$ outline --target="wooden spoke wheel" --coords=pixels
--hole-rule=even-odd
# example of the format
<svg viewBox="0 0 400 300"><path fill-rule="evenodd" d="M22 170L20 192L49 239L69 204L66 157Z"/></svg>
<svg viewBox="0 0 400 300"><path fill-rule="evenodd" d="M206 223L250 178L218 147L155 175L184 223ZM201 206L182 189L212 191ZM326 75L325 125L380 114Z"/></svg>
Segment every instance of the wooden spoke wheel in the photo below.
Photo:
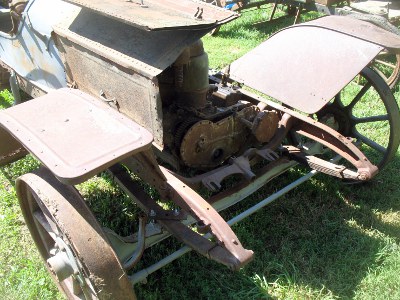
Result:
<svg viewBox="0 0 400 300"><path fill-rule="evenodd" d="M26 174L17 179L16 187L18 196L23 214L33 239L53 278L62 292L66 295L67 299L136 299L132 286L114 251L109 244L102 229L81 196L75 188L61 183L44 167L33 173Z"/></svg>
<svg viewBox="0 0 400 300"><path fill-rule="evenodd" d="M375 70L386 82L391 89L394 87L399 80L400 76L400 56L393 53L388 52L385 48L370 64L371 68ZM369 14L361 13L351 13L349 17L369 22L378 26L381 28L386 30L397 35L400 35L400 29L393 25L388 20L381 16Z"/></svg>
<svg viewBox="0 0 400 300"><path fill-rule="evenodd" d="M398 81L400 77L400 55L395 55L397 54L390 53L385 49L372 61L371 66L386 82L391 89L393 89Z"/></svg>
<svg viewBox="0 0 400 300"><path fill-rule="evenodd" d="M395 155L399 146L400 140L400 117L399 108L395 99L387 83L372 69L366 67L361 72L358 78L349 83L330 103L317 113L317 116L320 121L330 125L346 137L352 137L354 142L361 145L361 149L368 159L381 170Z"/></svg>

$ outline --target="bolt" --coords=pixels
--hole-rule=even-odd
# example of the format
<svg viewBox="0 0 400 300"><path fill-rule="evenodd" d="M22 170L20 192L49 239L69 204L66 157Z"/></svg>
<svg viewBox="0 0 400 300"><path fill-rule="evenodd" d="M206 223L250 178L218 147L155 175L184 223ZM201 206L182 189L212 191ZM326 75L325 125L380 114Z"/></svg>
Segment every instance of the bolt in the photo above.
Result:
<svg viewBox="0 0 400 300"><path fill-rule="evenodd" d="M363 173L362 173L358 176L360 180L367 180L367 174Z"/></svg>

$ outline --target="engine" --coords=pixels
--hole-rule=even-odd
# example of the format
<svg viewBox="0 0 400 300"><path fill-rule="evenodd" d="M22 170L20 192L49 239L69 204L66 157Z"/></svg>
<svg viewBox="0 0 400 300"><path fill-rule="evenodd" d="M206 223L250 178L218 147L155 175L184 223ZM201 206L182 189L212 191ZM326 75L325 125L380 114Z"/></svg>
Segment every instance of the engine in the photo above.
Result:
<svg viewBox="0 0 400 300"><path fill-rule="evenodd" d="M212 168L221 164L231 156L240 154L250 147L258 146L271 140L277 130L280 116L275 110L269 110L263 105L258 105L248 101L234 85L210 82L208 74L208 57L204 50L201 39L185 49L172 66L166 69L159 77L160 92L163 106L164 132L164 144L167 150L182 164L188 167L202 169Z"/></svg>

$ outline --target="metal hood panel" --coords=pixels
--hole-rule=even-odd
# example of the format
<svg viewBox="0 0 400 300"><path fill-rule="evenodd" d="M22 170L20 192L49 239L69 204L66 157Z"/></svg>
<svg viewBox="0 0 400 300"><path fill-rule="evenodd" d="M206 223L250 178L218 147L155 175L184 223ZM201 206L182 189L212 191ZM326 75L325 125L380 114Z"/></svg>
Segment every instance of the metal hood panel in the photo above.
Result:
<svg viewBox="0 0 400 300"><path fill-rule="evenodd" d="M231 11L219 8L201 1L187 0L143 0L143 6L141 0L126 1L124 0L67 0L67 1L95 11L133 26L148 30L166 30L175 28L188 29L211 29L219 25L230 21L238 17L238 14Z"/></svg>
<svg viewBox="0 0 400 300"><path fill-rule="evenodd" d="M278 100L294 108L307 113L314 113L318 111L328 102L346 85L384 48L380 45L335 31L327 29L320 26L294 26L281 31L262 44L231 64L230 73L231 78ZM357 21L353 25L358 23L360 31L365 24L361 21ZM353 27L353 32L358 29ZM326 19L331 19L327 17L320 20Z"/></svg>
<svg viewBox="0 0 400 300"><path fill-rule="evenodd" d="M207 33L207 30L177 30L155 31L147 31L96 13L87 9L82 9L79 13L63 20L64 21L52 27L54 31L58 36L77 44L115 63L151 78L156 76L173 63L186 47L190 45Z"/></svg>

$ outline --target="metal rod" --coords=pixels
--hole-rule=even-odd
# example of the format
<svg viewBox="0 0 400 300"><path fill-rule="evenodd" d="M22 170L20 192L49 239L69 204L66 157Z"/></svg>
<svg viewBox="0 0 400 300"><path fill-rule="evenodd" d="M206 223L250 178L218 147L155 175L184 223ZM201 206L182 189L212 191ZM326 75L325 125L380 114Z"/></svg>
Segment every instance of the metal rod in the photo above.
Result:
<svg viewBox="0 0 400 300"><path fill-rule="evenodd" d="M301 184L308 180L320 172L313 170L307 174L303 176L298 179L277 192L266 198L247 210L228 221L227 223L231 226L239 222L245 218L256 212L265 206L269 204L278 198L282 196ZM339 155L330 160L333 163L339 161L341 157Z"/></svg>
<svg viewBox="0 0 400 300"><path fill-rule="evenodd" d="M274 17L279 1L280 0L275 0L274 5L273 3L273 8L269 21L272 21Z"/></svg>
<svg viewBox="0 0 400 300"><path fill-rule="evenodd" d="M228 221L227 223L231 226L239 222L272 202L290 191L311 178L319 172L314 170L313 170L285 187L279 191L266 198L257 204L240 214ZM173 261L178 258L191 251L192 250L189 246L185 246L180 249L156 263L146 268L139 271L132 275L128 277L132 284L145 281L146 277L152 273L160 269Z"/></svg>
<svg viewBox="0 0 400 300"><path fill-rule="evenodd" d="M145 282L148 275L160 269L165 266L184 255L192 250L189 246L185 246L180 249L166 257L161 260L155 264L152 265L137 272L130 276L129 275L129 279L133 285L140 282Z"/></svg>
<svg viewBox="0 0 400 300"><path fill-rule="evenodd" d="M146 217L144 214L139 216L139 224L138 237L138 241L135 252L131 255L131 257L126 260L123 264L123 266L125 270L129 270L131 269L138 263L142 256L145 248L145 235Z"/></svg>
<svg viewBox="0 0 400 300"><path fill-rule="evenodd" d="M14 99L14 105L20 104L21 102L21 98L19 90L19 88L17 80L16 74L12 69L10 76L10 85L11 91L13 95Z"/></svg>

